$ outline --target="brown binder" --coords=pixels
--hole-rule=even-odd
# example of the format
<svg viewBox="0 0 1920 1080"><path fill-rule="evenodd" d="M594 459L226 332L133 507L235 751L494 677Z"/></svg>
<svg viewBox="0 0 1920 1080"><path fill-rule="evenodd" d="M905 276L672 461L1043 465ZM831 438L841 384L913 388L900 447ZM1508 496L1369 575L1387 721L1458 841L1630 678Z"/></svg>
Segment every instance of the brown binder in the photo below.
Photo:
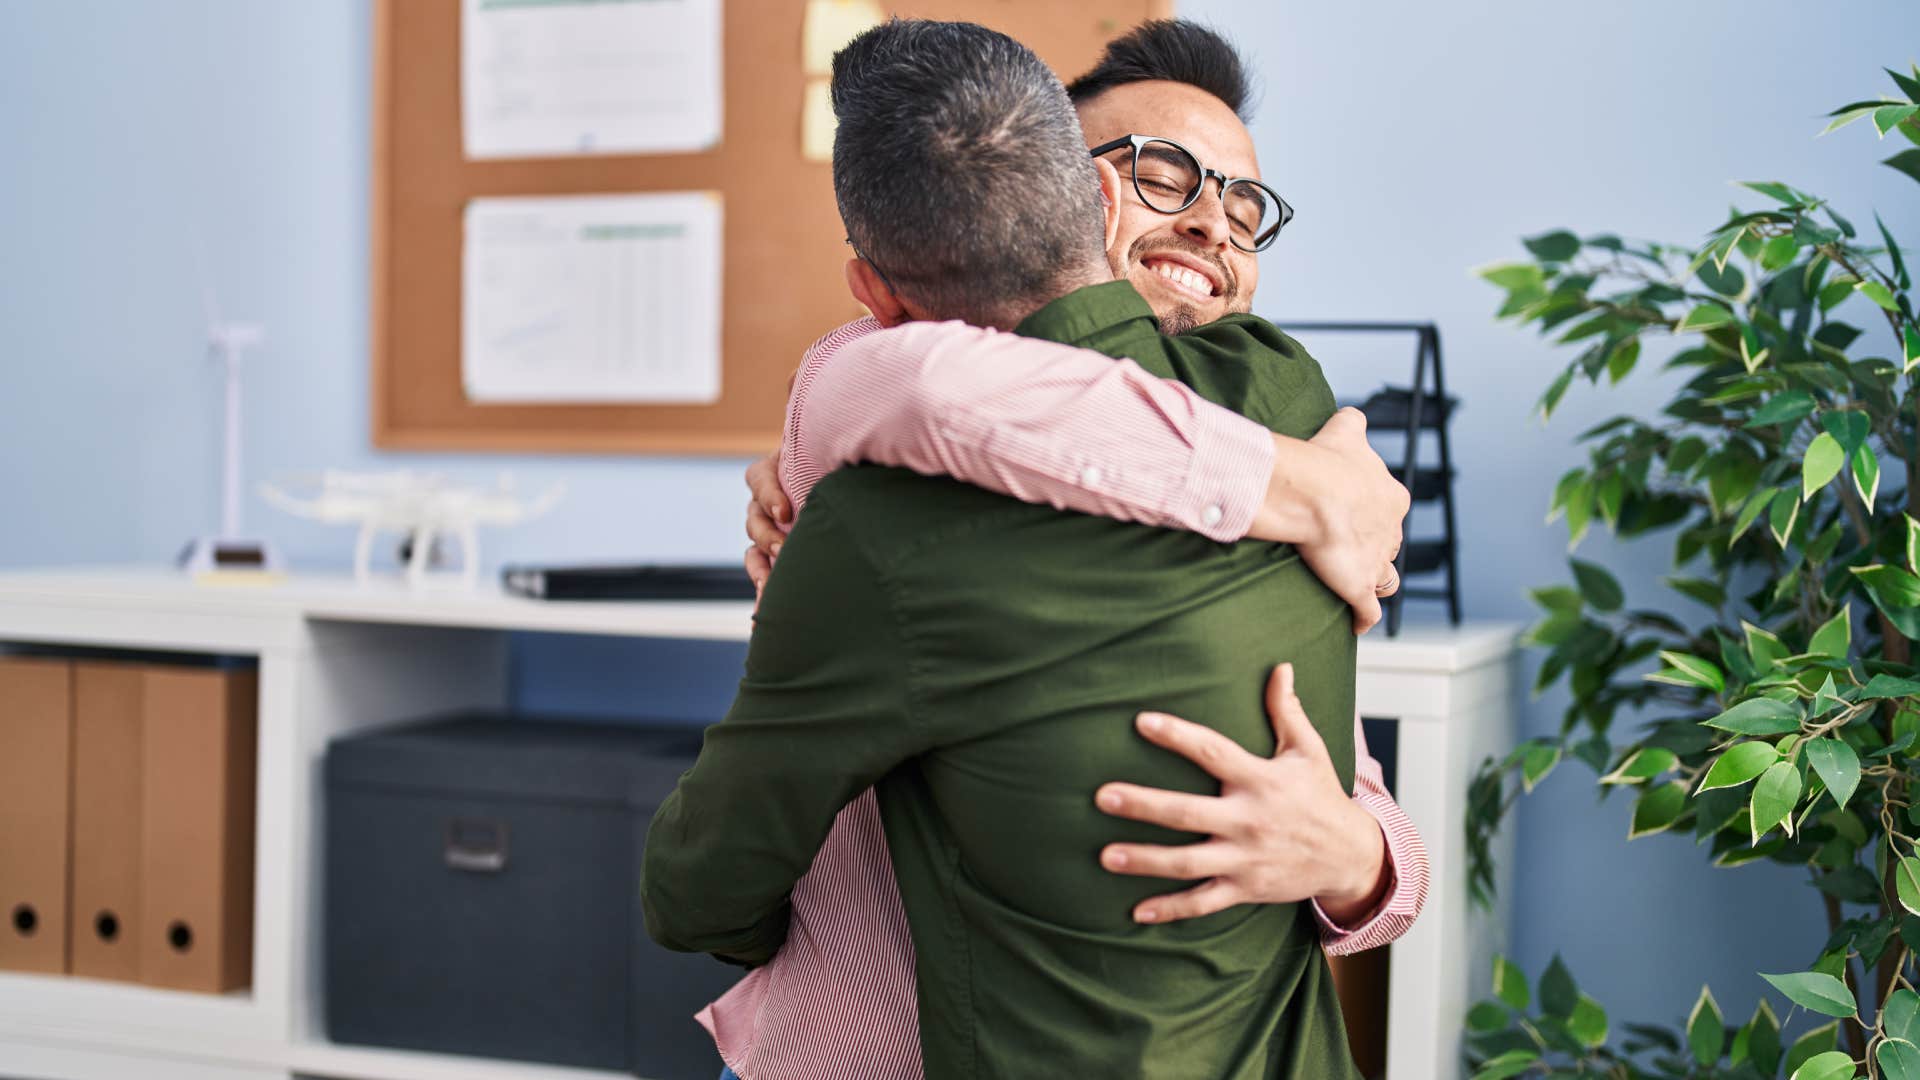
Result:
<svg viewBox="0 0 1920 1080"><path fill-rule="evenodd" d="M74 667L74 723L72 901L70 906L71 970L74 975L129 981L139 980L141 832L141 737L146 667L125 663L75 662Z"/></svg>
<svg viewBox="0 0 1920 1080"><path fill-rule="evenodd" d="M0 919L0 969L63 974L68 968L67 931L72 716L70 664L63 660L0 656Z"/></svg>
<svg viewBox="0 0 1920 1080"><path fill-rule="evenodd" d="M257 679L254 672L151 668L145 674L142 745L140 952L140 980L150 985L221 993L249 985L251 969Z"/></svg>

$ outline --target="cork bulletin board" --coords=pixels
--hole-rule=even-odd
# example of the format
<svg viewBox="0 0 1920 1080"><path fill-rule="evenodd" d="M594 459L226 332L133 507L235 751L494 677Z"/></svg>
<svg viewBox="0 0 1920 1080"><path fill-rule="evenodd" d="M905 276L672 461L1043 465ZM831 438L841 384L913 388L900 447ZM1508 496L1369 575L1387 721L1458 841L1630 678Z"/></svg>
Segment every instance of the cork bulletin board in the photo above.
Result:
<svg viewBox="0 0 1920 1080"><path fill-rule="evenodd" d="M374 444L389 449L528 452L656 453L722 455L765 452L777 442L788 377L806 346L833 326L864 313L846 292L841 267L848 255L832 194L830 164L803 159L801 143L803 0L722 0L723 125L720 144L703 153L468 160L461 141L460 0L376 0L373 61L371 425ZM610 194L715 190L723 201L720 399L709 405L475 403L466 399L461 372L463 210L470 199L497 196ZM906 0L885 6L891 15L979 21L1026 43L1067 79L1091 66L1106 41L1144 19L1171 16L1172 0Z"/></svg>

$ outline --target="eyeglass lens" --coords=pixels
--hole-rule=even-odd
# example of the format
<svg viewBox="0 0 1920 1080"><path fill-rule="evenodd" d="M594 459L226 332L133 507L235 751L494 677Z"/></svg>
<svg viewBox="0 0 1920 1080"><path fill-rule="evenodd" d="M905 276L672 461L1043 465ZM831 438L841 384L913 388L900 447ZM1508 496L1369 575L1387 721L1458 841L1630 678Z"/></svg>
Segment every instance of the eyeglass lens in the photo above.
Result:
<svg viewBox="0 0 1920 1080"><path fill-rule="evenodd" d="M1177 213L1187 208L1199 195L1204 179L1200 165L1188 151L1174 143L1149 139L1140 144L1134 157L1134 181L1138 194L1150 208L1163 213ZM1222 201L1234 244L1248 251L1266 246L1283 223L1279 201L1254 181L1238 180L1222 190Z"/></svg>

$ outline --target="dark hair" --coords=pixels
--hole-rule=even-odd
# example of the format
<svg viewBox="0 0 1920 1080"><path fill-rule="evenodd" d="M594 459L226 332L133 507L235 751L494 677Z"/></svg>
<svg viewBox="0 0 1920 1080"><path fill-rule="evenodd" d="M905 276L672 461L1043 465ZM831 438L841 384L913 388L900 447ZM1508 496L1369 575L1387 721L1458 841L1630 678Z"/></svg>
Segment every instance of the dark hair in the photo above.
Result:
<svg viewBox="0 0 1920 1080"><path fill-rule="evenodd" d="M1149 20L1109 43L1097 65L1067 86L1070 97L1077 105L1117 86L1138 82L1160 80L1189 84L1219 98L1245 122L1251 120L1252 90L1246 67L1232 44L1214 30L1184 19Z"/></svg>
<svg viewBox="0 0 1920 1080"><path fill-rule="evenodd" d="M1105 270L1104 220L1098 197L1098 180L1074 111L1058 79L1029 49L1004 35L970 23L893 19L858 36L834 57L831 98L837 120L833 160L834 193L850 240L894 288L940 317L1006 327L1075 283L1090 265Z"/></svg>

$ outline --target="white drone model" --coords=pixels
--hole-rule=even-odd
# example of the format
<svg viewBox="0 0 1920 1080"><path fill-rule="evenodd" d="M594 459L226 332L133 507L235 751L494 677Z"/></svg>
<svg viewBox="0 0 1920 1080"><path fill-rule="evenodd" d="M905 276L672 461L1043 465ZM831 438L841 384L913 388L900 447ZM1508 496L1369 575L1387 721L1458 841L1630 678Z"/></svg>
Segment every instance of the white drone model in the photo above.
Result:
<svg viewBox="0 0 1920 1080"><path fill-rule="evenodd" d="M550 510L565 492L560 484L534 497L522 498L505 475L492 489L452 487L442 476L408 471L365 473L329 470L288 480L293 492L271 484L262 484L262 494L269 503L298 516L331 524L359 524L355 553L355 579L369 581L371 550L375 536L383 532L401 534L408 539L406 577L411 585L425 585L430 579L429 563L437 539L444 537L457 541L462 556L457 570L443 572L468 588L477 584L479 564L478 525L512 525L534 518Z"/></svg>

